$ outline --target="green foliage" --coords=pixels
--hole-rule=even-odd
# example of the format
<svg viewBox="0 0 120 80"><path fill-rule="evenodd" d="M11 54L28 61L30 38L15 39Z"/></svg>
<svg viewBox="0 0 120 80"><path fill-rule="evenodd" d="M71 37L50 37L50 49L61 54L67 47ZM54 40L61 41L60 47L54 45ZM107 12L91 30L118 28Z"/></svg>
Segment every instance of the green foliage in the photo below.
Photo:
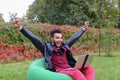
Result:
<svg viewBox="0 0 120 80"><path fill-rule="evenodd" d="M28 18L32 20L35 16L36 15L38 15L38 18L40 22L43 22L55 24L61 24L59 25L68 24L75 25L80 24L85 20L90 20L95 22L97 20L97 16L96 11L97 9L92 8L94 7L89 7L92 5L91 2L83 0L35 0L35 2L30 6L28 11L30 12L27 14ZM96 1L92 0L93 3Z"/></svg>
<svg viewBox="0 0 120 80"><path fill-rule="evenodd" d="M23 35L21 33L18 29L11 24L7 23L3 23L5 24L0 25L0 37L1 35L0 39L0 43L4 43L8 45L11 44L17 45L21 42L24 42L25 44L28 48L33 47L33 46L29 39L28 39ZM27 23L26 27L28 25Z"/></svg>
<svg viewBox="0 0 120 80"><path fill-rule="evenodd" d="M94 28L91 28L83 34L80 39L76 42L74 46L78 48L79 50L86 49L84 50L89 50L94 52L98 52L99 47L100 45L101 50L107 53L106 54L106 55L111 56L111 51L116 50L120 48L120 37L119 30L113 28L107 29L101 29L100 36L100 43L99 40L99 30ZM76 31L77 29L78 31L78 28L69 26L64 26L52 25L39 23L37 24L23 23L26 27L42 40L48 42L50 42L50 38L49 33L50 30L56 28L60 28L63 32L64 36L63 34L63 39L66 40L70 38ZM1 32L0 37L1 35L0 39L0 43L3 42L6 44L19 44L20 42L24 42L27 47L29 48L33 47L33 45L25 36L21 34L19 30L14 27L13 25L9 24L2 24L0 27L0 34ZM80 50L79 52L81 52Z"/></svg>
<svg viewBox="0 0 120 80"><path fill-rule="evenodd" d="M112 54L111 55L111 50L116 49L119 47L120 43L119 44L120 39L119 41L120 37L120 34L117 34L113 32L112 31L111 29L107 29L106 32L102 32L100 38L101 36L101 46L103 50L106 54L107 56L111 56ZM111 34L111 32L112 32L112 33ZM116 44L117 44L117 45L116 46Z"/></svg>
<svg viewBox="0 0 120 80"><path fill-rule="evenodd" d="M3 15L0 13L0 24L3 23L4 23Z"/></svg>
<svg viewBox="0 0 120 80"><path fill-rule="evenodd" d="M115 27L117 24L117 20L118 20L120 15L119 8L118 6L117 8L118 2L118 0L101 0L98 7L99 9L98 13L99 12L98 20L99 19L101 26L99 27L107 27L111 26ZM111 24L108 25L109 21Z"/></svg>
<svg viewBox="0 0 120 80"><path fill-rule="evenodd" d="M0 37L1 35L0 40L1 40L5 43L10 44L19 43L17 42L22 42L23 40L21 38L22 36L18 30L19 29L17 29L11 25L9 24L4 23L4 24L0 26Z"/></svg>
<svg viewBox="0 0 120 80"><path fill-rule="evenodd" d="M66 24L75 25L79 26L82 25L85 20L89 20L91 24L95 27L108 27L107 23L110 22L115 26L119 23L118 22L120 16L119 7L119 1L117 0L86 0L35 0L35 1L29 8L27 15L30 20L32 20L36 15L37 17L39 22L54 24L58 24L61 25ZM111 26L110 24L109 26ZM100 24L102 25L99 25Z"/></svg>

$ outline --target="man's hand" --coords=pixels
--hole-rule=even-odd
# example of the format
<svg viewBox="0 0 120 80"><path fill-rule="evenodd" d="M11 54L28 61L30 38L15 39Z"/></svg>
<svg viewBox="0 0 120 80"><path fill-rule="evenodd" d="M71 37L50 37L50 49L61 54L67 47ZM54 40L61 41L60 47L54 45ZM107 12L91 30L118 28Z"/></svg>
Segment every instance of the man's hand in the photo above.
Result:
<svg viewBox="0 0 120 80"><path fill-rule="evenodd" d="M15 19L12 23L14 23L12 24L20 30L24 27L21 25L21 21L19 19Z"/></svg>
<svg viewBox="0 0 120 80"><path fill-rule="evenodd" d="M86 30L89 26L89 21L85 21L84 23L84 27Z"/></svg>

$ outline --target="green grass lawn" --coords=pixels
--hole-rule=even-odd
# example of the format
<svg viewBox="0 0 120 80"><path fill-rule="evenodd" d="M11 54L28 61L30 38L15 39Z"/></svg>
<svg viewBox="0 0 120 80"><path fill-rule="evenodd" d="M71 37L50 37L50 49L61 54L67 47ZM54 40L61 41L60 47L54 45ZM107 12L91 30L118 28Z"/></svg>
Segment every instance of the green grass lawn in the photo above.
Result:
<svg viewBox="0 0 120 80"><path fill-rule="evenodd" d="M26 76L27 70L30 65L32 62L33 61L28 61L26 62L13 63L7 64L0 64L0 80L27 80Z"/></svg>
<svg viewBox="0 0 120 80"><path fill-rule="evenodd" d="M92 64L94 66L96 74L96 80L120 80L120 57L95 57Z"/></svg>
<svg viewBox="0 0 120 80"><path fill-rule="evenodd" d="M96 74L96 80L120 80L120 57L109 57L99 56L95 56L94 60L93 58L92 66L94 66ZM27 70L30 65L32 62L33 61L28 61L26 62L15 63L5 64L0 64L0 80L27 80L26 76Z"/></svg>

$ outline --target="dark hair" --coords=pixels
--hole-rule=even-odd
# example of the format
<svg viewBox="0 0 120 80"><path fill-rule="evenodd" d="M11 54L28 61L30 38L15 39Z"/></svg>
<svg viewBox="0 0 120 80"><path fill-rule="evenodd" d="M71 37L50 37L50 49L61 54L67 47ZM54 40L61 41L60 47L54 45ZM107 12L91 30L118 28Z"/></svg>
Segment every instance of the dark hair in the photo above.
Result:
<svg viewBox="0 0 120 80"><path fill-rule="evenodd" d="M62 31L59 29L54 29L50 31L50 36L53 37L55 33L61 33L62 35Z"/></svg>

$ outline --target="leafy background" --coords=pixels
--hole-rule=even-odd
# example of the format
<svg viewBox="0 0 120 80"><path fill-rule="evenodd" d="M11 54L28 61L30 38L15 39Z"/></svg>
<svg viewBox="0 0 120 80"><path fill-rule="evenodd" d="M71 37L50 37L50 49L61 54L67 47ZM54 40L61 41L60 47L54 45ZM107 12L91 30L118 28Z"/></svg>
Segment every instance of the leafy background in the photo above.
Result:
<svg viewBox="0 0 120 80"><path fill-rule="evenodd" d="M36 49L33 45L25 36L21 34L22 33L11 24L9 23L5 24L7 23L3 24L1 24L0 28L0 62L4 63L11 62L16 62L28 60L34 59L42 57L41 53ZM120 49L120 30L118 29L98 29L92 28L90 27L81 37L71 48L73 52L74 55L89 53L95 53L99 52L99 48L101 52L105 52L107 56L112 56L114 55L110 53L113 51L118 50ZM30 30L37 36L42 40L48 42L50 42L49 32L51 29L60 28L63 32L63 39L66 40L72 36L76 31L80 29L80 27L73 26L69 25L56 25L44 24L39 22L39 23L34 24L28 23L23 23L26 27L27 28ZM100 34L99 32L100 30Z"/></svg>

